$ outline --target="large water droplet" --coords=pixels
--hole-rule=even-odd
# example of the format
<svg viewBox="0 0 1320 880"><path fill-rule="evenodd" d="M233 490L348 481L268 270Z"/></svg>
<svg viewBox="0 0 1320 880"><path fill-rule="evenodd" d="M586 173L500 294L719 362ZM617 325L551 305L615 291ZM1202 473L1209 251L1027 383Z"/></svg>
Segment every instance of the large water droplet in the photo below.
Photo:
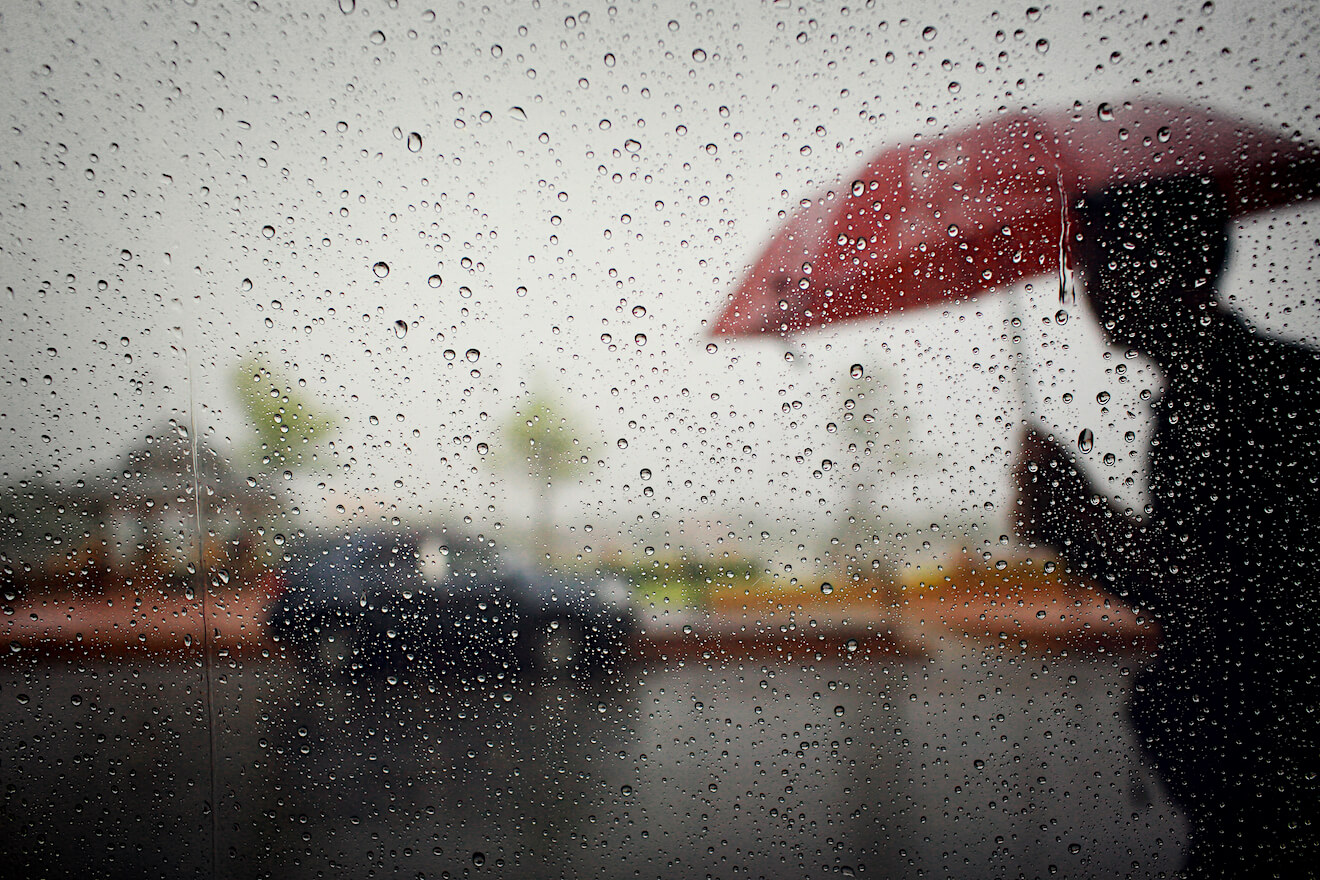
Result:
<svg viewBox="0 0 1320 880"><path fill-rule="evenodd" d="M422 147L422 136L417 132L412 132L408 135L407 142L407 148L410 152L417 153L421 151Z"/></svg>
<svg viewBox="0 0 1320 880"><path fill-rule="evenodd" d="M1114 120L1114 112L1112 107L1109 103L1105 102L1099 105L1097 109L1097 118L1103 122L1109 122Z"/></svg>
<svg viewBox="0 0 1320 880"><path fill-rule="evenodd" d="M341 12L346 15L351 14L355 11L356 0L339 0L338 5Z"/></svg>
<svg viewBox="0 0 1320 880"><path fill-rule="evenodd" d="M861 379L864 375L864 368L860 363L851 365L849 372L850 376L854 379Z"/></svg>
<svg viewBox="0 0 1320 880"><path fill-rule="evenodd" d="M435 288L440 288L442 281L440 274L434 274L429 277L427 282L430 287Z"/></svg>
<svg viewBox="0 0 1320 880"><path fill-rule="evenodd" d="M1080 432L1077 443L1079 451L1085 454L1091 452L1094 446L1094 435L1091 429L1084 429Z"/></svg>
<svg viewBox="0 0 1320 880"><path fill-rule="evenodd" d="M465 352L465 358L470 362L475 362L479 360L481 352L473 347Z"/></svg>
<svg viewBox="0 0 1320 880"><path fill-rule="evenodd" d="M406 337L408 330L408 323L404 320L395 320L394 327L395 336L401 339Z"/></svg>
<svg viewBox="0 0 1320 880"><path fill-rule="evenodd" d="M380 278L384 278L388 276L390 268L386 262L382 261L378 261L373 265L372 270L375 275Z"/></svg>
<svg viewBox="0 0 1320 880"><path fill-rule="evenodd" d="M928 42L934 40L938 32L934 26L926 26L922 32L922 38Z"/></svg>

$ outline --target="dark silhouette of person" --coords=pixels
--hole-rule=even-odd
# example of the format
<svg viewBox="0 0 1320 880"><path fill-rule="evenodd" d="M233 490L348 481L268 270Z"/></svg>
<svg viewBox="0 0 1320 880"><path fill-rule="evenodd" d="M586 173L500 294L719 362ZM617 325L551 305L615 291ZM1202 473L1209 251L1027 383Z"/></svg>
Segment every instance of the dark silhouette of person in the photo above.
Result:
<svg viewBox="0 0 1320 880"><path fill-rule="evenodd" d="M1320 355L1301 346L1258 334L1218 299L1217 285L1228 254L1229 216L1224 197L1209 179L1183 177L1117 185L1083 199L1079 210L1080 260L1087 298L1111 343L1137 350L1155 361L1164 374L1164 392L1156 402L1149 463L1150 503L1137 516L1117 509L1080 469L1072 447L1028 430L1017 466L1018 524L1026 539L1056 547L1069 564L1150 613L1162 630L1157 656L1135 681L1129 713L1146 755L1191 823L1185 877L1295 877L1320 875L1320 597L1316 582L1320 538Z"/></svg>

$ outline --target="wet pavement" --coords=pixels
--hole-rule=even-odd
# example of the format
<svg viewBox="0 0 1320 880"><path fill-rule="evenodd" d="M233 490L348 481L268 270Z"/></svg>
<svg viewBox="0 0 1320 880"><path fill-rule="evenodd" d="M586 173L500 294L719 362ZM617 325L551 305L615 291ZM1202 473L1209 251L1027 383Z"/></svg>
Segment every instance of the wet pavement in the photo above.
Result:
<svg viewBox="0 0 1320 880"><path fill-rule="evenodd" d="M214 743L209 738L201 667L130 661L96 664L26 658L0 670L0 780L5 788L0 833L6 870L31 876L416 877L797 877L822 873L878 877L1156 876L1177 868L1185 828L1141 761L1121 708L1140 660L1113 654L1047 657L947 646L929 658L786 660L638 665L592 682L411 678L339 684L310 680L285 663L228 659L212 670Z"/></svg>

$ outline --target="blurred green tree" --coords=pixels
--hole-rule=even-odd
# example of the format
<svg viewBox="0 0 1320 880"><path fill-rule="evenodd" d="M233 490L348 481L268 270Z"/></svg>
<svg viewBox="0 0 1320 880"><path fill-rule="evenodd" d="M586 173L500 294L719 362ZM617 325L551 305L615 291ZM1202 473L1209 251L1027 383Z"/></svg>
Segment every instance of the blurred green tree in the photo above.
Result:
<svg viewBox="0 0 1320 880"><path fill-rule="evenodd" d="M495 465L511 476L515 475L530 491L530 537L539 552L554 557L555 515L560 490L567 481L580 477L588 471L595 439L557 397L535 386L532 391L514 406L501 427Z"/></svg>
<svg viewBox="0 0 1320 880"><path fill-rule="evenodd" d="M249 358L234 369L234 385L237 397L252 430L251 440L246 446L245 452L268 472L278 469L291 470L306 466L313 457L315 445L334 430L335 420L332 414L317 403L295 383L270 368L256 358Z"/></svg>

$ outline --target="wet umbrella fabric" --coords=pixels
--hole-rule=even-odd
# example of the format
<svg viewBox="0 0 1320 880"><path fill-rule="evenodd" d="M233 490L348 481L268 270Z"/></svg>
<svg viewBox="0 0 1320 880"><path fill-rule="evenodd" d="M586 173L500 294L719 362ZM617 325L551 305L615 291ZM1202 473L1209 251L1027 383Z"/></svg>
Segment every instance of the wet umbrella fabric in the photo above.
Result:
<svg viewBox="0 0 1320 880"><path fill-rule="evenodd" d="M789 333L857 318L964 299L1034 277L1055 275L1065 287L1071 272L1069 252L1072 204L1078 196L1124 181L1199 174L1214 178L1234 217L1320 195L1320 150L1306 141L1203 109L1135 100L1116 107L1049 115L1006 114L954 133L914 141L882 151L857 174L820 195L775 234L714 324L711 335L728 336L770 332Z"/></svg>

